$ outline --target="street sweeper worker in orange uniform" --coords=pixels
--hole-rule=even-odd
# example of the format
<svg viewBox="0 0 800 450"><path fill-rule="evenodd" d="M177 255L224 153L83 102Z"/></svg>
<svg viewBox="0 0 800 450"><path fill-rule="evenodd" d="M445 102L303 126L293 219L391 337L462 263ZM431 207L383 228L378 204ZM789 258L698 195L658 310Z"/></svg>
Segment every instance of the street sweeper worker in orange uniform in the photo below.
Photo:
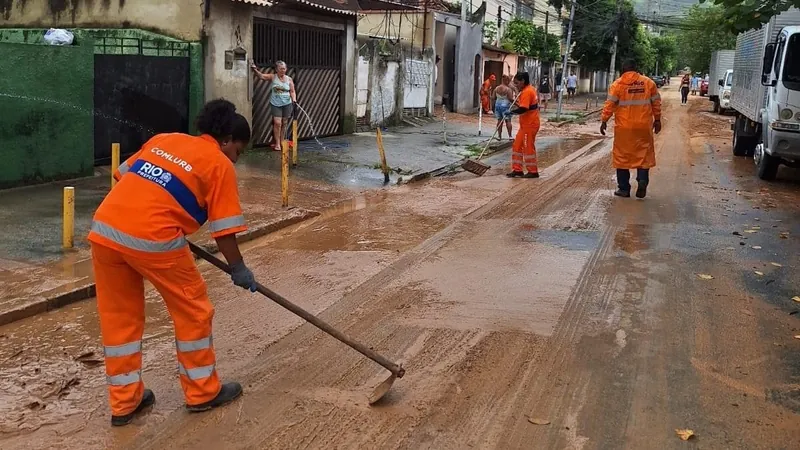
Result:
<svg viewBox="0 0 800 450"><path fill-rule="evenodd" d="M496 79L496 75L492 74L484 81L481 87L480 92L480 96L481 106L484 114L488 114L491 110L490 95L492 91L492 85Z"/></svg>
<svg viewBox="0 0 800 450"><path fill-rule="evenodd" d="M195 264L185 238L206 223L232 270L231 278L235 285L255 291L256 285L252 272L245 266L234 235L246 230L239 199L234 163L251 138L250 126L230 102L220 99L207 103L197 119L198 137L177 133L155 135L135 154L124 162L114 174L118 182L96 211L89 236L96 284L97 298L113 426L126 425L140 412L155 402L153 391L144 388L142 377L142 340L145 322L144 278L150 281L162 296L174 324L179 377L188 410L194 412L209 410L232 401L243 393L240 384L235 382L222 384L215 368L215 354L212 339L212 321L214 309L208 297L206 285Z"/></svg>
<svg viewBox="0 0 800 450"><path fill-rule="evenodd" d="M535 88L530 85L528 72L518 72L514 78L514 84L519 93L516 104L511 107L510 114L519 115L520 126L512 146L512 171L505 176L509 177L539 178L535 145L535 139L540 127L540 116L538 108L538 97ZM527 172L523 173L523 167Z"/></svg>
<svg viewBox="0 0 800 450"><path fill-rule="evenodd" d="M635 61L627 60L622 65L623 75L612 84L602 114L600 132L604 135L607 128L607 121L615 114L615 133L612 152L613 166L616 170L618 188L613 194L622 197L630 197L631 186L629 169L637 169L637 186L636 197L644 199L649 182L649 170L656 165L654 142L654 131L657 135L661 129L661 96L655 83L649 78L638 73Z"/></svg>

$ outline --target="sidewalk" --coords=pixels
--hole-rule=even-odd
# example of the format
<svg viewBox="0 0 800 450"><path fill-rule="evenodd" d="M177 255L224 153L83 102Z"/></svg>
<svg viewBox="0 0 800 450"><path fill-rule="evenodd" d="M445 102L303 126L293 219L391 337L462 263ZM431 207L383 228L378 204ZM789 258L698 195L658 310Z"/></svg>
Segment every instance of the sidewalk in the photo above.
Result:
<svg viewBox="0 0 800 450"><path fill-rule="evenodd" d="M7 190L0 197L0 222L4 227L0 242L0 325L62 306L95 295L88 243L86 239L94 212L110 188L110 175L107 167L98 169L94 177ZM247 241L315 216L325 209L364 190L383 188L383 175L380 170L375 132L322 139L323 148L313 140L301 142L299 146L299 165L290 171L290 209L281 208L280 153L261 149L242 155L236 166L241 199L249 229L247 234L240 235L240 240ZM383 133L388 163L392 169L391 182L406 181L457 163L481 149L488 136L477 137L475 123L448 124L447 145L442 140L442 123L393 129ZM75 187L75 250L61 250L62 192L65 186ZM190 237L196 243L215 249L205 227ZM510 144L506 141L492 144L504 148Z"/></svg>

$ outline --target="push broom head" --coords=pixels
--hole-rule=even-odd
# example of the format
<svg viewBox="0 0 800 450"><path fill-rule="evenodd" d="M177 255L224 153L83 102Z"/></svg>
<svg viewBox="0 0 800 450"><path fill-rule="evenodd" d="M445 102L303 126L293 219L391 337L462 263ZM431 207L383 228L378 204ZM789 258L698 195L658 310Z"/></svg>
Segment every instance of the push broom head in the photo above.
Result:
<svg viewBox="0 0 800 450"><path fill-rule="evenodd" d="M482 176L491 166L486 165L474 160L468 159L460 166L465 170L478 176Z"/></svg>

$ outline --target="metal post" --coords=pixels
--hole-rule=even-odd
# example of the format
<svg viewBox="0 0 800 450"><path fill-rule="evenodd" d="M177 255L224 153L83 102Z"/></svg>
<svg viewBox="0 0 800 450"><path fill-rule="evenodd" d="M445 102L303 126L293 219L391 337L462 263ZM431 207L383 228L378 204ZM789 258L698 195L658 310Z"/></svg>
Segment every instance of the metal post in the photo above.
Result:
<svg viewBox="0 0 800 450"><path fill-rule="evenodd" d="M111 150L111 187L113 188L116 183L116 179L114 178L114 174L118 168L120 164L120 143L113 143Z"/></svg>
<svg viewBox="0 0 800 450"><path fill-rule="evenodd" d="M612 46L611 57L608 80L607 81L607 91L613 81L615 74L615 67L617 51L619 30L619 22L620 4L618 0L616 2L617 10L616 8L617 16L615 18L615 22L617 27L616 31L614 35L614 40Z"/></svg>
<svg viewBox="0 0 800 450"><path fill-rule="evenodd" d="M74 187L64 187L63 192L63 218L62 241L62 247L66 249L71 249L74 245L74 215L75 211L74 194Z"/></svg>
<svg viewBox="0 0 800 450"><path fill-rule="evenodd" d="M281 142L282 151L281 158L281 177L282 199L282 207L288 207L289 203L289 156L288 141L282 139Z"/></svg>
<svg viewBox="0 0 800 450"><path fill-rule="evenodd" d="M298 122L296 118L292 122L292 166L296 166L298 162Z"/></svg>
<svg viewBox="0 0 800 450"><path fill-rule="evenodd" d="M390 179L389 175L389 171L384 148L383 144L382 135L380 128L378 128L376 132L377 143L381 162L382 171L384 175L384 184L389 183Z"/></svg>
<svg viewBox="0 0 800 450"><path fill-rule="evenodd" d="M563 60L562 69L562 83L563 83L567 74L566 67L567 69L569 55L570 51L571 41L571 34L573 26L574 17L575 11L575 1L577 0L572 0L570 14L567 37L566 38L566 47ZM557 116L557 120L560 119L561 113L562 111L563 95L560 94L558 100Z"/></svg>

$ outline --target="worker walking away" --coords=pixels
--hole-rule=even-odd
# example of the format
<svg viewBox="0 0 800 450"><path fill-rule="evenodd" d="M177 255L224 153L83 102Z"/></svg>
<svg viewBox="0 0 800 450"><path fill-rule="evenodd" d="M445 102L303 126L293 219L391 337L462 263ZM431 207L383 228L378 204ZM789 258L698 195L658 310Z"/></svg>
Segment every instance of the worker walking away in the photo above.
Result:
<svg viewBox="0 0 800 450"><path fill-rule="evenodd" d="M546 114L549 101L551 98L551 90L550 81L548 75L544 74L541 79L537 93L539 94L539 99L542 106L542 111Z"/></svg>
<svg viewBox="0 0 800 450"><path fill-rule="evenodd" d="M153 391L145 389L142 377L142 340L145 322L144 278L150 281L162 296L174 324L179 376L188 411L204 411L226 404L241 395L242 387L236 382L222 384L215 367L216 362L212 338L212 319L215 311L208 297L206 285L188 248L186 238L208 221L208 228L231 269L231 278L235 285L255 291L256 285L252 272L246 267L239 250L235 234L246 230L239 199L234 163L251 138L250 126L229 101L219 99L207 103L197 118L198 137L177 133L155 135L135 154L124 162L113 175L118 182L96 210L89 235L96 286L97 298L113 426L129 424L135 415L155 402Z"/></svg>
<svg viewBox="0 0 800 450"><path fill-rule="evenodd" d="M483 83L480 90L480 97L481 107L484 114L489 114L491 111L490 95L492 91L492 85L496 79L495 75L491 74Z"/></svg>
<svg viewBox="0 0 800 450"><path fill-rule="evenodd" d="M630 197L630 169L637 169L637 198L645 198L649 180L649 169L656 165L653 131L657 134L661 131L661 98L657 87L651 79L638 73L635 61L629 60L622 64L623 75L612 84L602 113L600 131L605 136L608 120L615 114L615 132L613 146L613 165L617 173L618 188L614 194L621 197Z"/></svg>
<svg viewBox="0 0 800 450"><path fill-rule="evenodd" d="M516 108L512 107L510 114L519 115L520 128L513 143L512 150L512 171L505 176L510 177L539 178L535 145L535 139L540 127L537 92L530 84L529 74L525 72L518 72L514 78L514 83L519 95L515 104ZM523 173L523 166L527 172Z"/></svg>

